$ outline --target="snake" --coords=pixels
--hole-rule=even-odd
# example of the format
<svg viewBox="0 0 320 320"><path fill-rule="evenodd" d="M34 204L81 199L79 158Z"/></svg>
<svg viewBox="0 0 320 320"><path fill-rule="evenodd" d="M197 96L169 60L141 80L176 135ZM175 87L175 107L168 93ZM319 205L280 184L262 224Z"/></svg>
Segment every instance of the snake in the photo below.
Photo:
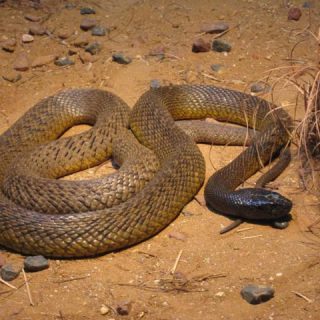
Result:
<svg viewBox="0 0 320 320"><path fill-rule="evenodd" d="M277 219L289 214L292 204L290 200L276 192L262 188L238 188L250 177L271 161L288 145L293 127L292 119L286 111L261 98L230 89L206 85L170 85L148 90L137 101L131 110L121 98L105 90L86 88L64 90L37 103L0 136L0 245L10 250L26 255L43 255L48 257L71 258L96 256L132 246L157 234L172 222L197 193L204 183L206 170L204 158L194 140L205 140L207 128L204 119L209 118L250 128L253 134L248 146L233 160L210 177L204 189L205 200L209 208L224 214L247 219ZM111 156L119 166L119 170L109 176L90 180L71 181L58 178L98 165ZM188 135L182 122L194 119L200 123L201 131L197 138ZM68 129L78 124L90 124L90 129L70 137L62 136ZM229 131L220 128L221 143L228 141Z"/></svg>

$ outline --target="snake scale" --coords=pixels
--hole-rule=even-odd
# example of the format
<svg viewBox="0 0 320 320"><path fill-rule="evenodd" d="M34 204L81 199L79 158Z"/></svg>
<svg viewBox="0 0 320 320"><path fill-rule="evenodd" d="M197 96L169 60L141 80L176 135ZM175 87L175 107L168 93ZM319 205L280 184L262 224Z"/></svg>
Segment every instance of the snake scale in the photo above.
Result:
<svg viewBox="0 0 320 320"><path fill-rule="evenodd" d="M262 99L229 89L200 85L173 85L150 90L142 95L131 110L119 97L105 91L94 89L70 89L40 101L5 132L0 137L0 245L23 254L40 254L51 257L85 257L97 255L127 247L151 237L168 225L194 196L205 180L205 161L195 142L173 120L212 118L253 128L255 133L250 146L229 164L215 173L209 180L205 188L205 196L208 206L215 210L226 214L255 219L274 219L287 215L291 209L291 202L280 194L260 188L235 189L263 166L271 161L288 142L292 128L292 120L286 112ZM101 163L113 154L120 168L115 174L99 179L74 181L57 179L66 175ZM72 126L83 123L92 125L91 129L71 137L59 137ZM227 136L227 132L222 130L222 135Z"/></svg>

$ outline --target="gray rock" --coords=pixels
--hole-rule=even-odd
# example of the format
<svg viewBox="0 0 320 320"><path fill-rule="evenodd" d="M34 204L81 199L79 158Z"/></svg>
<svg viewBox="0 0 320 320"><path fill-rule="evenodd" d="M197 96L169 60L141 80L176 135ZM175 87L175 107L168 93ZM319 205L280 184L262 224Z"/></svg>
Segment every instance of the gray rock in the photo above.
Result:
<svg viewBox="0 0 320 320"><path fill-rule="evenodd" d="M93 19L86 18L81 21L80 28L85 31L87 31L93 28L97 25L97 21Z"/></svg>
<svg viewBox="0 0 320 320"><path fill-rule="evenodd" d="M102 48L101 43L97 42L93 42L95 43L89 44L89 45L85 47L85 51L91 53L93 55L94 55L100 52Z"/></svg>
<svg viewBox="0 0 320 320"><path fill-rule="evenodd" d="M223 65L221 64L212 64L211 67L212 71L216 72L220 72L223 67Z"/></svg>
<svg viewBox="0 0 320 320"><path fill-rule="evenodd" d="M303 3L302 7L305 8L312 8L313 6L313 4L311 2L307 1Z"/></svg>
<svg viewBox="0 0 320 320"><path fill-rule="evenodd" d="M105 36L106 34L106 30L107 32L106 28L100 26L96 26L92 28L91 33L94 36Z"/></svg>
<svg viewBox="0 0 320 320"><path fill-rule="evenodd" d="M288 227L289 225L289 221L274 221L273 223L273 227L279 229L284 229Z"/></svg>
<svg viewBox="0 0 320 320"><path fill-rule="evenodd" d="M11 265L12 264L4 264L6 265L2 266L0 273L1 274L1 278L6 281L11 281L18 277L19 273L20 273L21 269Z"/></svg>
<svg viewBox="0 0 320 320"><path fill-rule="evenodd" d="M132 62L132 59L130 57L126 56L121 53L116 53L112 55L112 59L113 61L118 63L121 64L128 64Z"/></svg>
<svg viewBox="0 0 320 320"><path fill-rule="evenodd" d="M219 33L223 32L229 29L229 25L225 22L221 21L217 22L212 24L206 25L201 28L201 32L210 33L210 34Z"/></svg>
<svg viewBox="0 0 320 320"><path fill-rule="evenodd" d="M47 31L45 27L39 24L36 24L32 25L29 29L29 33L32 35L42 35L46 34Z"/></svg>
<svg viewBox="0 0 320 320"><path fill-rule="evenodd" d="M156 79L152 79L150 82L150 88L154 89L157 88L161 87L161 83L160 80Z"/></svg>
<svg viewBox="0 0 320 320"><path fill-rule="evenodd" d="M256 82L251 85L250 89L252 93L269 92L271 89L269 85L263 82Z"/></svg>
<svg viewBox="0 0 320 320"><path fill-rule="evenodd" d="M210 51L210 43L205 41L201 38L195 40L192 46L192 52L197 53L203 52L207 52Z"/></svg>
<svg viewBox="0 0 320 320"><path fill-rule="evenodd" d="M116 308L116 311L119 315L124 316L129 315L131 308L131 302L129 301L125 301L123 302L118 304Z"/></svg>
<svg viewBox="0 0 320 320"><path fill-rule="evenodd" d="M212 50L218 52L230 52L232 48L230 44L224 41L220 40L216 39L218 40L214 40L212 44Z"/></svg>
<svg viewBox="0 0 320 320"><path fill-rule="evenodd" d="M95 10L89 7L84 7L80 9L80 14L84 15L91 14L95 14L96 12Z"/></svg>
<svg viewBox="0 0 320 320"><path fill-rule="evenodd" d="M67 57L61 57L57 59L56 59L54 63L55 65L60 66L74 65L75 62L71 60Z"/></svg>
<svg viewBox="0 0 320 320"><path fill-rule="evenodd" d="M49 268L49 263L47 259L42 256L29 256L25 258L24 263L24 267L25 271L30 272L34 272L43 270Z"/></svg>
<svg viewBox="0 0 320 320"><path fill-rule="evenodd" d="M246 300L248 303L253 304L259 304L267 301L274 297L274 289L270 287L250 284L243 288L240 293L241 293L242 298Z"/></svg>

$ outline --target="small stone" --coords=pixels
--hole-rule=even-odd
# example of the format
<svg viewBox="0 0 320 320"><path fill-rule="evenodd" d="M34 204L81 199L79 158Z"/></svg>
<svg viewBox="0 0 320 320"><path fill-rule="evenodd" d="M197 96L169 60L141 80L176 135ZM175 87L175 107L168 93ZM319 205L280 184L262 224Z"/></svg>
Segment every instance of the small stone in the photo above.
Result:
<svg viewBox="0 0 320 320"><path fill-rule="evenodd" d="M77 47L81 47L83 48L88 45L89 41L89 38L87 34L82 34L78 36L73 43L73 45Z"/></svg>
<svg viewBox="0 0 320 320"><path fill-rule="evenodd" d="M305 8L312 8L313 6L311 2L307 1L303 3L302 7Z"/></svg>
<svg viewBox="0 0 320 320"><path fill-rule="evenodd" d="M25 19L33 22L38 22L42 19L40 18L42 17L34 15L30 14L26 14L24 17Z"/></svg>
<svg viewBox="0 0 320 320"><path fill-rule="evenodd" d="M171 238L182 241L185 241L187 237L186 236L185 234L178 232L172 232L168 234L168 237Z"/></svg>
<svg viewBox="0 0 320 320"><path fill-rule="evenodd" d="M109 313L110 311L110 309L106 306L103 304L100 309L100 311L101 315L105 315Z"/></svg>
<svg viewBox="0 0 320 320"><path fill-rule="evenodd" d="M2 42L1 46L4 51L10 52L14 52L16 45L16 40L12 38L7 40L3 42Z"/></svg>
<svg viewBox="0 0 320 320"><path fill-rule="evenodd" d="M41 67L41 66L49 64L54 61L57 57L54 55L49 55L45 56L42 56L35 58L36 59L32 62L31 67Z"/></svg>
<svg viewBox="0 0 320 320"><path fill-rule="evenodd" d="M112 59L113 61L118 63L121 64L128 64L132 62L132 59L130 57L126 56L121 53L116 53L112 55Z"/></svg>
<svg viewBox="0 0 320 320"><path fill-rule="evenodd" d="M274 221L273 223L273 227L279 229L284 229L288 227L289 225L289 221Z"/></svg>
<svg viewBox="0 0 320 320"><path fill-rule="evenodd" d="M156 47L150 50L149 53L150 56L159 56L163 58L165 54L165 48L163 46L160 46Z"/></svg>
<svg viewBox="0 0 320 320"><path fill-rule="evenodd" d="M89 7L84 7L80 9L80 14L84 15L91 14L95 14L96 12L95 10Z"/></svg>
<svg viewBox="0 0 320 320"><path fill-rule="evenodd" d="M220 297L221 297L225 296L225 292L221 291L220 291L216 293L215 296Z"/></svg>
<svg viewBox="0 0 320 320"><path fill-rule="evenodd" d="M43 270L49 268L49 263L47 259L40 255L38 256L29 256L25 258L24 263L24 267L25 271L30 272L34 272Z"/></svg>
<svg viewBox="0 0 320 320"><path fill-rule="evenodd" d="M288 12L288 20L292 20L297 21L299 20L302 14L301 10L299 8L295 7L291 7Z"/></svg>
<svg viewBox="0 0 320 320"><path fill-rule="evenodd" d="M34 41L34 37L32 35L28 34L23 34L21 39L23 43L29 43Z"/></svg>
<svg viewBox="0 0 320 320"><path fill-rule="evenodd" d="M27 71L29 68L29 60L27 55L23 52L18 55L14 63L14 69L18 71Z"/></svg>
<svg viewBox="0 0 320 320"><path fill-rule="evenodd" d="M97 42L93 42L95 43L89 44L89 45L85 47L85 51L91 53L93 55L94 55L100 52L102 48L101 43Z"/></svg>
<svg viewBox="0 0 320 320"><path fill-rule="evenodd" d="M126 302L121 303L117 305L116 310L119 315L124 316L128 315L130 313L131 307L131 303L126 301Z"/></svg>
<svg viewBox="0 0 320 320"><path fill-rule="evenodd" d="M4 80L14 83L18 81L22 78L21 74L13 70L9 70L11 71L5 72L7 73L2 75L2 76Z"/></svg>
<svg viewBox="0 0 320 320"><path fill-rule="evenodd" d="M211 66L211 70L215 72L220 73L223 67L223 65L221 64L212 64Z"/></svg>
<svg viewBox="0 0 320 320"><path fill-rule="evenodd" d="M86 18L84 19L83 19L80 25L80 28L85 31L89 30L91 29L97 25L97 21L93 19L90 19Z"/></svg>
<svg viewBox="0 0 320 320"><path fill-rule="evenodd" d="M74 65L75 63L75 62L71 60L67 57L61 57L57 59L54 62L55 65L59 66L63 66Z"/></svg>
<svg viewBox="0 0 320 320"><path fill-rule="evenodd" d="M271 89L269 85L263 82L256 82L251 85L250 89L252 93L269 92Z"/></svg>
<svg viewBox="0 0 320 320"><path fill-rule="evenodd" d="M245 299L248 303L253 304L259 304L267 301L274 297L274 289L270 287L264 286L258 286L251 284L242 289L241 291L241 295L243 299Z"/></svg>
<svg viewBox="0 0 320 320"><path fill-rule="evenodd" d="M220 40L214 40L212 44L212 50L218 52L230 52L232 47L231 46L231 45L224 41Z"/></svg>
<svg viewBox="0 0 320 320"><path fill-rule="evenodd" d="M88 63L92 62L91 63L96 61L97 59L97 58L93 56L93 55L88 52L80 52L79 55L79 57L82 63Z"/></svg>
<svg viewBox="0 0 320 320"><path fill-rule="evenodd" d="M223 32L229 29L229 25L225 22L221 21L222 22L217 22L212 24L206 25L201 28L201 32L210 33L210 34L219 33Z"/></svg>
<svg viewBox="0 0 320 320"><path fill-rule="evenodd" d="M77 6L75 4L71 3L66 3L65 6L65 8L71 10L69 9L73 9Z"/></svg>
<svg viewBox="0 0 320 320"><path fill-rule="evenodd" d="M29 29L29 33L32 35L44 35L47 31L45 27L39 24L33 24Z"/></svg>
<svg viewBox="0 0 320 320"><path fill-rule="evenodd" d="M203 52L207 52L210 51L210 43L205 41L201 38L195 40L192 46L192 52L197 53Z"/></svg>
<svg viewBox="0 0 320 320"><path fill-rule="evenodd" d="M10 264L4 264L6 265L2 266L0 273L2 279L6 281L11 281L18 277L19 273L20 273L21 269L16 267L17 266L13 266Z"/></svg>
<svg viewBox="0 0 320 320"><path fill-rule="evenodd" d="M57 34L60 39L64 40L68 38L73 35L73 31L68 29L63 29L59 31L58 32Z"/></svg>
<svg viewBox="0 0 320 320"><path fill-rule="evenodd" d="M96 26L92 28L91 33L94 36L105 36L106 34L106 28L100 26Z"/></svg>
<svg viewBox="0 0 320 320"><path fill-rule="evenodd" d="M156 79L152 79L150 82L150 88L154 89L157 88L161 87L161 83L160 80Z"/></svg>

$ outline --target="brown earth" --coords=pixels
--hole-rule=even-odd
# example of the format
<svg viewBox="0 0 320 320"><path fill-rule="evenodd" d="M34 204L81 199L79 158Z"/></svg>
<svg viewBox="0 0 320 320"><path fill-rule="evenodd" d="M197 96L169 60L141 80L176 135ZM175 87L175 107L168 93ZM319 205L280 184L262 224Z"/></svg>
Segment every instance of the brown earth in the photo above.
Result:
<svg viewBox="0 0 320 320"><path fill-rule="evenodd" d="M251 83L266 77L271 84L277 83L277 77L292 70L288 68L293 47L298 44L293 52L294 63L300 68L316 61L317 48L310 30L316 34L319 27L320 6L318 1L309 1L314 7L310 10L302 7L303 1L292 1L303 10L299 21L288 21L287 1L218 0L102 1L72 1L75 7L67 9L65 1L7 1L0 5L0 44L13 37L18 41L13 53L0 50L0 76L12 75L14 62L19 54L25 53L30 63L41 56L47 64L21 72L22 78L14 84L0 78L0 130L4 131L31 106L41 99L65 88L86 87L107 89L117 94L132 106L141 94L148 89L152 79L159 79L162 84L205 83L247 91ZM274 229L269 226L246 223L226 235L219 235L219 229L229 223L229 219L211 212L194 200L170 226L153 238L129 249L92 259L78 260L50 260L50 269L27 275L34 306L30 306L22 274L11 283L19 289L12 290L0 282L0 319L200 319L320 319L320 303L319 238L306 228L318 217L317 198L303 191L298 177L299 165L296 157L272 187L291 199L294 205L292 212L293 220L285 231ZM78 10L85 5L96 9L96 15L89 16L111 30L108 36L96 38L102 45L102 49L91 62L82 63L79 56L84 50L73 46L75 39L86 32L80 30L81 15ZM230 26L230 30L220 38L232 44L231 53L191 53L192 42L199 37L210 42L216 35L199 33L202 25L225 20ZM296 101L297 90L289 81L280 81L266 98L284 107L299 121L303 115L303 100ZM213 147L200 145L207 162L207 177L234 158L243 149L239 147ZM271 285L275 290L275 297L264 304L252 306L240 297L241 288L250 283ZM32 23L24 18L26 14L40 16L42 25L49 31L44 36L34 35L34 42L21 43L21 36L28 32ZM76 53L71 57L76 65L58 68L47 56L67 56L70 49ZM122 52L133 59L132 63L124 66L111 61L113 52ZM2 250L0 254L8 263L21 265L24 257ZM117 315L117 306L129 302L129 315ZM149 52L164 47L164 57L150 56ZM220 73L213 72L210 67L213 63L224 65ZM99 173L100 168L88 170L86 177ZM103 304L110 309L106 315L101 315L100 309ZM170 273L180 252L180 256L174 275ZM66 37L63 41L57 37L59 33ZM87 32L90 42L94 38Z"/></svg>

